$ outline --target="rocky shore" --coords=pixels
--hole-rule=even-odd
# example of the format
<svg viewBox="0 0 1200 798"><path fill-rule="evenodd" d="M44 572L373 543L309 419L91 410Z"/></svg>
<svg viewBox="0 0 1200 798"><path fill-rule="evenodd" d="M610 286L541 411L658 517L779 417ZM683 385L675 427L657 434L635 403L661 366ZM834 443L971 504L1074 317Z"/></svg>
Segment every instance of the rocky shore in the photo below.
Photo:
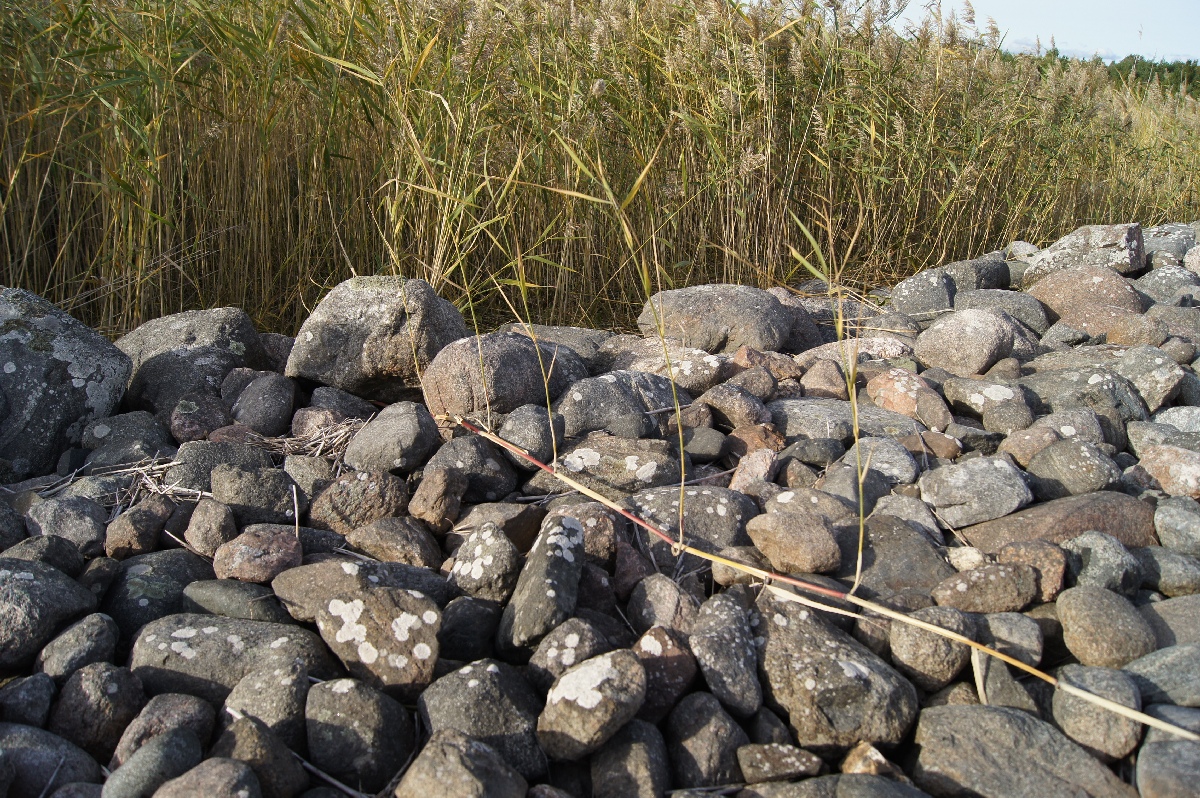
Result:
<svg viewBox="0 0 1200 798"><path fill-rule="evenodd" d="M11 287L0 292L0 798L439 796L514 798L737 795L741 798L900 798L967 795L1173 798L1193 794L1200 775L1200 743L1140 724L937 634L828 598L813 607L786 600L744 572L681 551L454 420L467 418L675 537L732 561L846 591L992 647L1067 684L1200 734L1200 224L1084 226L1043 250L1027 244L928 270L868 296L839 292L818 281L782 288L706 285L662 292L648 300L636 335L522 323L476 336L457 309L420 280L361 276L336 286L292 338L258 330L238 308L186 312L149 321L112 344L39 296Z"/></svg>

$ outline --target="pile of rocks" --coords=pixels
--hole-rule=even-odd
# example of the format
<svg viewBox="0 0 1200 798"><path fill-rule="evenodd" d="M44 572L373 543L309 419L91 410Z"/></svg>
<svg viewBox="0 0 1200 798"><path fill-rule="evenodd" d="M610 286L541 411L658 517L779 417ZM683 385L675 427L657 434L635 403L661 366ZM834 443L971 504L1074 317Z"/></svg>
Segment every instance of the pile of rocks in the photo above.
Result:
<svg viewBox="0 0 1200 798"><path fill-rule="evenodd" d="M153 320L111 344L44 300L16 288L0 292L0 517L0 784L7 796L331 796L326 775L362 792L409 796L650 796L726 785L743 798L946 795L1163 797L1191 794L1200 773L1200 745L1125 719L926 631L828 601L824 610L783 600L736 569L684 554L449 419L469 416L670 533L726 558L844 589L978 641L1123 705L1200 733L1200 307L1199 225L1084 227L1042 251L1018 241L1002 252L925 271L869 298L832 298L821 283L790 290L708 284L654 295L640 320L642 336L527 324L472 337L460 313L419 280L356 278L334 288L293 338L257 332L244 312L224 307Z"/></svg>

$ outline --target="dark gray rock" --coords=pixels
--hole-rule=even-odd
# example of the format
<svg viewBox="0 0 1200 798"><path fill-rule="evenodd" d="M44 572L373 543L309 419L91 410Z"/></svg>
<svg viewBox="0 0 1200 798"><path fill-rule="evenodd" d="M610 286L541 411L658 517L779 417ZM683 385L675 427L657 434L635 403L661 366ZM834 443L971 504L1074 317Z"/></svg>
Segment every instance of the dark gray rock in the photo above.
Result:
<svg viewBox="0 0 1200 798"><path fill-rule="evenodd" d="M927 537L906 522L891 516L877 515L867 519L862 544L862 575L861 584L867 595L886 595L907 591L919 591L927 594L939 584L955 574L954 568L947 563ZM859 547L859 532L857 522L838 528L838 542L841 553L841 566L835 575L842 579L854 579L857 567Z"/></svg>
<svg viewBox="0 0 1200 798"><path fill-rule="evenodd" d="M1127 755L1137 747L1142 735L1142 724L1117 714L1058 687L1054 690L1049 718L1063 733L1101 761L1111 762ZM1138 689L1130 676L1119 670L1104 668L1091 668L1079 665L1068 665L1059 669L1055 674L1059 681L1135 710L1141 711L1141 697Z"/></svg>
<svg viewBox="0 0 1200 798"><path fill-rule="evenodd" d="M904 738L917 713L917 695L913 686L872 652L841 631L828 626L801 605L764 594L758 605L762 620L756 631L764 641L758 655L766 705L786 716L799 745L815 752L843 750L860 741L894 743Z"/></svg>
<svg viewBox="0 0 1200 798"><path fill-rule="evenodd" d="M1192 595L1200 592L1200 561L1193 557L1159 546L1130 548L1129 553L1138 561L1142 578L1142 586L1163 594L1168 597Z"/></svg>
<svg viewBox="0 0 1200 798"><path fill-rule="evenodd" d="M36 653L69 622L96 609L96 596L56 569L42 563L0 557L0 631L0 668L6 671L24 669L31 663Z"/></svg>
<svg viewBox="0 0 1200 798"><path fill-rule="evenodd" d="M249 469L274 467L270 455L262 449L238 443L203 441L190 441L180 446L172 467L165 476L166 482L186 489L208 492L212 491L211 472L219 465Z"/></svg>
<svg viewBox="0 0 1200 798"><path fill-rule="evenodd" d="M1142 616L1150 625L1153 630L1157 649L1187 643L1200 643L1200 618L1196 615L1200 608L1200 595L1187 595L1146 604L1138 608Z"/></svg>
<svg viewBox="0 0 1200 798"><path fill-rule="evenodd" d="M896 311L919 321L930 322L940 314L954 307L956 294L956 283L942 268L932 268L923 271L898 283L892 287L890 298L890 307Z"/></svg>
<svg viewBox="0 0 1200 798"><path fill-rule="evenodd" d="M953 794L966 790L982 795L1012 795L1085 794L1102 798L1134 798L1136 791L1123 783L1109 770L1048 724L1018 710L984 706L941 706L922 710L915 738L917 749L912 775L917 786L934 794Z"/></svg>
<svg viewBox="0 0 1200 798"><path fill-rule="evenodd" d="M240 393L232 408L232 417L238 423L248 427L258 434L269 437L282 435L290 429L296 387L293 381L279 374L268 373L254 379Z"/></svg>
<svg viewBox="0 0 1200 798"><path fill-rule="evenodd" d="M988 521L1009 514L1031 502L1033 497L1019 470L1004 457L980 457L958 464L943 466L927 473L920 478L921 499L933 506L946 523L955 528Z"/></svg>
<svg viewBox="0 0 1200 798"><path fill-rule="evenodd" d="M1171 740L1143 746L1138 756L1136 772L1136 784L1142 798L1183 798L1195 791L1196 779L1200 777L1200 748L1193 741L1181 740Z"/></svg>
<svg viewBox="0 0 1200 798"><path fill-rule="evenodd" d="M305 709L310 685L307 671L302 663L279 660L249 673L238 682L225 700L221 719L226 726L236 717L230 710L258 719L292 750L303 754L306 750L306 732Z"/></svg>
<svg viewBox="0 0 1200 798"><path fill-rule="evenodd" d="M1061 547L1067 554L1069 584L1099 587L1128 596L1133 596L1141 586L1143 575L1139 561L1113 536L1098 532L1085 532L1084 534L1062 543Z"/></svg>
<svg viewBox="0 0 1200 798"><path fill-rule="evenodd" d="M548 412L544 405L527 404L517 408L506 417L499 431L500 437L524 449L535 459L543 463L550 463L565 437L566 421L559 413ZM513 466L523 471L535 471L536 466L504 449L504 455Z"/></svg>
<svg viewBox="0 0 1200 798"><path fill-rule="evenodd" d="M107 761L113 754L124 730L143 707L146 699L140 679L127 668L115 666L109 663L93 663L82 668L72 675L62 687L47 724L48 730L81 747L99 761Z"/></svg>
<svg viewBox="0 0 1200 798"><path fill-rule="evenodd" d="M172 549L132 557L122 562L120 572L105 595L101 609L117 623L123 640L129 641L144 624L179 611L182 605L183 588L194 581L215 578L211 564L200 557L182 549Z"/></svg>
<svg viewBox="0 0 1200 798"><path fill-rule="evenodd" d="M260 721L247 717L234 721L216 741L209 752L209 756L240 760L248 765L258 780L264 798L292 798L308 786L309 780L305 771L286 746Z"/></svg>
<svg viewBox="0 0 1200 798"><path fill-rule="evenodd" d="M393 798L427 798L441 793L469 798L525 798L528 783L517 771L510 767L493 747L453 729L442 729L433 734L395 789Z"/></svg>
<svg viewBox="0 0 1200 798"><path fill-rule="evenodd" d="M202 747L206 747L213 731L215 711L211 704L197 697L189 695L166 693L151 698L122 734L109 765L110 771L118 768L149 740L174 730L187 729L195 735Z"/></svg>
<svg viewBox="0 0 1200 798"><path fill-rule="evenodd" d="M213 757L202 762L184 774L163 784L154 794L157 798L189 798L196 795L217 796L237 796L241 798L263 798L257 777L249 766L241 761L220 757Z"/></svg>
<svg viewBox="0 0 1200 798"><path fill-rule="evenodd" d="M1034 495L1040 500L1049 500L1106 489L1119 482L1122 472L1115 462L1092 443L1070 439L1052 443L1038 452L1029 461L1026 469L1031 477L1029 481Z"/></svg>
<svg viewBox="0 0 1200 798"><path fill-rule="evenodd" d="M606 370L602 350L603 345L615 335L610 331L568 326L550 326L517 322L501 326L501 331L519 333L546 343L568 347L584 362L593 373L599 373Z"/></svg>
<svg viewBox="0 0 1200 798"><path fill-rule="evenodd" d="M420 376L444 346L469 334L461 315L450 303L438 297L426 282L391 276L355 277L340 284L324 297L301 327L286 366L286 376L307 378L370 399L392 402L406 398L405 394L421 386Z"/></svg>
<svg viewBox="0 0 1200 798"><path fill-rule="evenodd" d="M441 443L436 422L424 406L411 402L397 402L386 407L365 426L357 432L346 449L345 462L352 467L361 471L388 471L408 473L424 464Z"/></svg>
<svg viewBox="0 0 1200 798"><path fill-rule="evenodd" d="M427 469L454 468L467 479L467 487L462 499L470 503L493 502L502 500L517 487L517 476L512 467L496 446L483 438L472 435L452 439L441 446L428 462Z"/></svg>
<svg viewBox="0 0 1200 798"><path fill-rule="evenodd" d="M926 692L934 692L951 683L966 666L970 658L970 649L966 645L903 622L893 620L890 625L889 644L892 661L898 671ZM976 623L972 616L950 607L931 607L911 613L911 617L943 628L970 639L978 638Z"/></svg>
<svg viewBox="0 0 1200 798"><path fill-rule="evenodd" d="M547 634L573 614L577 601L579 584L585 560L583 527L578 520L567 516L550 516L546 521L528 554L510 601L505 608L497 633L497 648L503 656L524 660L532 653L531 649Z"/></svg>
<svg viewBox="0 0 1200 798"><path fill-rule="evenodd" d="M314 497L309 510L309 524L312 528L330 530L345 536L355 529L380 519L400 515L407 509L409 497L407 483L387 472L348 472L326 486Z"/></svg>
<svg viewBox="0 0 1200 798"><path fill-rule="evenodd" d="M541 691L548 691L558 677L570 668L584 661L608 652L612 646L602 631L593 624L580 618L569 618L542 639L528 665L526 675L531 684Z"/></svg>
<svg viewBox="0 0 1200 798"><path fill-rule="evenodd" d="M552 759L576 761L599 749L606 741L637 714L645 698L647 683L645 671L637 657L627 649L619 649L586 660L569 668L557 678L547 694L546 704L537 721L537 738L542 748Z"/></svg>
<svg viewBox="0 0 1200 798"><path fill-rule="evenodd" d="M762 691L757 674L757 656L747 608L732 592L726 592L712 596L701 605L690 635L689 644L710 691L734 717L746 718L754 714L762 704Z"/></svg>
<svg viewBox="0 0 1200 798"><path fill-rule="evenodd" d="M408 511L414 519L420 519L434 534L444 534L451 531L462 512L462 503L469 484L466 476L456 468L434 467L423 470L421 479L409 502Z"/></svg>
<svg viewBox="0 0 1200 798"><path fill-rule="evenodd" d="M537 719L542 709L541 700L519 673L510 666L491 660L480 660L441 677L426 689L417 702L422 719L434 737L447 731L459 732L491 747L525 778L538 779L545 775L547 768L546 756L539 745L536 733Z"/></svg>
<svg viewBox="0 0 1200 798"><path fill-rule="evenodd" d="M772 423L791 443L800 438L835 438L845 443L853 441L853 414L850 402L833 399L811 398L777 400L766 404L772 415ZM859 407L859 430L861 436L882 437L896 437L920 433L925 430L922 425L906 416L862 403Z"/></svg>
<svg viewBox="0 0 1200 798"><path fill-rule="evenodd" d="M104 785L102 798L150 798L161 785L184 774L200 763L203 755L201 744L194 733L187 729L178 729L161 734L149 740L112 773Z"/></svg>
<svg viewBox="0 0 1200 798"><path fill-rule="evenodd" d="M50 732L16 723L0 723L0 750L4 750L15 772L15 778L8 791L9 798L41 798L51 786L77 782L99 785L103 779L102 771L96 761L79 747Z"/></svg>
<svg viewBox="0 0 1200 798"><path fill-rule="evenodd" d="M742 773L737 757L737 750L750 742L745 732L724 710L718 700L709 693L697 692L685 697L672 711L666 722L665 735L674 783L677 788L711 787L743 781Z"/></svg>
<svg viewBox="0 0 1200 798"><path fill-rule="evenodd" d="M313 622L319 613L326 596L336 593L356 594L377 586L392 587L421 592L442 607L458 595L458 591L436 572L399 563L379 563L353 559L339 555L322 555L319 560L314 557L310 563L284 572L272 582L272 589L292 617L301 622Z"/></svg>
<svg viewBox="0 0 1200 798"><path fill-rule="evenodd" d="M301 515L308 507L308 497L301 492L295 482L283 469L271 468L242 468L237 466L219 465L212 469L210 478L213 499L224 504L230 508L238 525L245 526L256 524L294 524L297 519L296 513L297 505Z"/></svg>
<svg viewBox="0 0 1200 798"><path fill-rule="evenodd" d="M46 725L57 690L54 681L45 674L36 673L27 677L16 677L0 688L0 717L10 723L18 723L41 728Z"/></svg>
<svg viewBox="0 0 1200 798"><path fill-rule="evenodd" d="M421 375L425 404L433 415L467 415L475 413L508 413L523 405L544 403L548 394L553 402L573 383L588 376L587 368L569 347L535 342L526 336L515 333L492 333L455 341L441 350Z"/></svg>
<svg viewBox="0 0 1200 798"><path fill-rule="evenodd" d="M1058 616L1062 625L1064 642L1073 655L1084 665L1120 668L1154 651L1156 647L1154 631L1150 625L1124 597L1099 587L1079 586L1064 591L1057 599Z"/></svg>
<svg viewBox="0 0 1200 798"><path fill-rule="evenodd" d="M234 539L238 533L237 525L232 511L227 505L208 497L203 497L197 504L189 520L183 539L198 553L211 558L222 545Z"/></svg>
<svg viewBox="0 0 1200 798"><path fill-rule="evenodd" d="M314 678L331 678L341 671L315 633L296 626L204 615L174 614L149 623L138 632L129 662L149 694L178 692L193 694L219 705L243 677L280 659L300 659Z"/></svg>
<svg viewBox="0 0 1200 798"><path fill-rule="evenodd" d="M66 629L40 651L35 661L34 670L45 674L61 684L83 666L99 662L113 662L119 638L119 628L109 616L99 613L95 613L82 619Z"/></svg>
<svg viewBox="0 0 1200 798"><path fill-rule="evenodd" d="M85 557L94 557L104 554L105 529L108 519L108 513L101 505L89 499L80 497L49 499L35 504L26 515L26 524L29 535L53 535L64 538L76 546Z"/></svg>
<svg viewBox="0 0 1200 798"><path fill-rule="evenodd" d="M438 635L441 659L470 662L490 656L493 650L493 642L502 612L501 607L491 602L464 596L451 600L443 610L442 623Z"/></svg>
<svg viewBox="0 0 1200 798"><path fill-rule="evenodd" d="M207 613L232 618L279 623L292 623L293 619L282 606L269 587L252 583L217 579L192 582L184 588L180 611L191 613Z"/></svg>
<svg viewBox="0 0 1200 798"><path fill-rule="evenodd" d="M354 788L373 793L382 790L406 762L414 750L413 721L408 711L395 700L372 688L353 679L338 679L313 686L309 692L305 711L310 757L315 766Z"/></svg>
<svg viewBox="0 0 1200 798"><path fill-rule="evenodd" d="M954 310L976 309L981 310L1001 310L1028 327L1037 335L1044 335L1050 326L1045 307L1033 297L1023 292L994 289L958 290L954 297Z"/></svg>
<svg viewBox="0 0 1200 798"><path fill-rule="evenodd" d="M697 612L696 598L687 593L678 583L662 573L653 573L640 581L631 593L627 606L628 620L636 632L644 633L657 625L687 635L691 633Z"/></svg>
<svg viewBox="0 0 1200 798"><path fill-rule="evenodd" d="M645 337L665 337L679 340L682 344L709 352L734 352L743 345L763 351L777 351L791 339L794 315L772 295L759 289L737 285L701 285L660 292L651 296L638 320L639 329Z"/></svg>
<svg viewBox="0 0 1200 798"><path fill-rule="evenodd" d="M650 487L677 484L690 467L690 460L676 449L677 441L621 438L603 433L594 433L558 452L560 468L571 478L615 501L622 501L632 494ZM538 471L524 486L524 493L538 495L561 492L563 483L550 474Z"/></svg>
<svg viewBox="0 0 1200 798"><path fill-rule="evenodd" d="M892 487L891 480L881 472L873 468L866 468L860 473L855 463L844 460L827 469L823 477L818 480L814 487L824 492L843 499L851 506L855 508L861 507L864 513L869 515L879 499L888 494Z"/></svg>
<svg viewBox="0 0 1200 798"><path fill-rule="evenodd" d="M688 404L692 399L685 391L679 390L673 393L670 379L637 371L618 370L595 377L590 377L571 384L553 409L564 419L564 434L571 439L594 431L603 430L622 437L640 438L665 431L671 414L646 415L648 411L655 411L673 407L677 395L679 404Z"/></svg>
<svg viewBox="0 0 1200 798"><path fill-rule="evenodd" d="M89 452L86 461L88 466L93 468L131 464L142 460L163 457L173 457L177 451L176 444L168 429L151 414L145 411L135 411L92 421L84 430L82 444Z"/></svg>
<svg viewBox="0 0 1200 798"><path fill-rule="evenodd" d="M691 686L698 670L694 657L688 648L686 636L665 626L655 626L646 631L633 647L633 651L641 661L647 675L647 696L638 717L652 723L658 723L675 705L678 700Z"/></svg>
<svg viewBox="0 0 1200 798"><path fill-rule="evenodd" d="M1043 634L1038 623L1026 615L1014 612L980 614L973 616L977 631L977 641L1029 665L1036 667L1042 659L1044 644Z"/></svg>
<svg viewBox="0 0 1200 798"><path fill-rule="evenodd" d="M633 720L620 729L591 759L591 777L593 798L657 798L670 787L671 773L666 744L658 728L644 721Z"/></svg>
<svg viewBox="0 0 1200 798"><path fill-rule="evenodd" d="M400 516L380 519L351 531L346 537L346 542L354 549L382 562L398 562L420 567L435 569L440 567L445 558L440 547L423 523L410 516Z"/></svg>
<svg viewBox="0 0 1200 798"><path fill-rule="evenodd" d="M1166 703L1189 707L1200 707L1200 644L1182 644L1161 649L1126 664L1122 669L1132 677L1141 694L1143 704Z"/></svg>
<svg viewBox="0 0 1200 798"><path fill-rule="evenodd" d="M19 288L4 288L0 293L0 314L5 326L0 338L0 394L5 395L4 410L8 420L0 437L4 455L0 460L0 482L10 483L52 472L61 451L80 443L84 427L94 420L110 416L121 398L131 371L130 359L108 341L44 299Z"/></svg>
<svg viewBox="0 0 1200 798"><path fill-rule="evenodd" d="M714 486L690 486L681 491L676 487L660 487L641 491L629 497L625 503L630 510L674 538L679 535L680 503L682 497L682 519L688 544L702 550L714 552L729 546L748 545L752 542L746 532L746 522L759 513L753 500L738 492ZM639 530L649 550L660 568L674 568L676 559L667 543L643 530ZM684 555L683 560L687 569L699 567L700 560L692 555Z"/></svg>

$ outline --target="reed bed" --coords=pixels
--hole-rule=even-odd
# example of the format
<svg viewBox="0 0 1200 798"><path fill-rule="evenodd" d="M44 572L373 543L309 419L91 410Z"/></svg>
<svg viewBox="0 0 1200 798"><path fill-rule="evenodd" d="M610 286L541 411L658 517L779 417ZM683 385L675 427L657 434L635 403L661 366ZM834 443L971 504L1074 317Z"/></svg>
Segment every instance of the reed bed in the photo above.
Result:
<svg viewBox="0 0 1200 798"><path fill-rule="evenodd" d="M112 336L169 311L223 305L245 307L264 329L292 333L326 289L353 274L397 273L427 280L484 328L519 315L542 322L629 328L651 289L713 281L769 285L797 283L818 249L843 283L868 289L945 260L978 255L1019 237L1042 245L1080 224L1137 219L1146 224L1200 216L1200 108L1194 98L1150 84L1113 83L1104 64L1007 55L994 32L932 13L920 29L896 33L887 3L844 4L789 0L235 0L0 0L0 281L42 294Z"/></svg>

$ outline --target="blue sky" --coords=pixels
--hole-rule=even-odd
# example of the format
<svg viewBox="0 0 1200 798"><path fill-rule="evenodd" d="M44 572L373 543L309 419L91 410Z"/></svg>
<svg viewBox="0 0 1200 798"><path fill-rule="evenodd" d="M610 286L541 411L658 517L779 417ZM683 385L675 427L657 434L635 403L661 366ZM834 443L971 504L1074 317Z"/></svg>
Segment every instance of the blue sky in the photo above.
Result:
<svg viewBox="0 0 1200 798"><path fill-rule="evenodd" d="M1200 60L1200 0L1020 0L979 0L973 4L979 29L985 29L987 17L992 17L1005 35L1004 49L1015 52L1031 50L1039 36L1043 47L1048 48L1052 35L1060 51L1067 55L1086 58L1098 53L1105 60L1119 59L1132 53L1156 60ZM924 0L912 0L905 16L911 19L922 17ZM960 2L943 2L943 13L948 15L950 8L961 9Z"/></svg>

